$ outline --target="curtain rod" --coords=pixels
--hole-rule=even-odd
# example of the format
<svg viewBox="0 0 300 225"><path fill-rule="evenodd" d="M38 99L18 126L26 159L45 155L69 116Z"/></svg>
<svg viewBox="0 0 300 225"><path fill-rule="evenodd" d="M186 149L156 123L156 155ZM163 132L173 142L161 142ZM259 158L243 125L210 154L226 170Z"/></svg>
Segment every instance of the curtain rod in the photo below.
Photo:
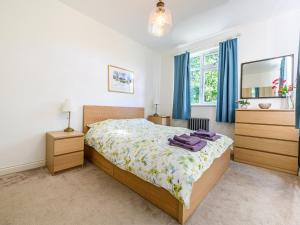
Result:
<svg viewBox="0 0 300 225"><path fill-rule="evenodd" d="M231 36L224 39L219 40L216 44L213 45L215 46L208 49L205 50L208 50L213 49L219 46L219 43L222 42L232 39L237 38L238 38L242 35L240 33L236 33L238 34ZM199 48L192 48L188 49L182 52L190 52L201 51L201 49ZM201 41L203 41L213 38L212 36L211 38L210 38L203 40ZM203 51L205 51L204 49Z"/></svg>
<svg viewBox="0 0 300 225"><path fill-rule="evenodd" d="M228 38L224 39L218 42L223 42L229 40L237 38L238 38L242 35L239 33L238 33L234 36L232 36Z"/></svg>

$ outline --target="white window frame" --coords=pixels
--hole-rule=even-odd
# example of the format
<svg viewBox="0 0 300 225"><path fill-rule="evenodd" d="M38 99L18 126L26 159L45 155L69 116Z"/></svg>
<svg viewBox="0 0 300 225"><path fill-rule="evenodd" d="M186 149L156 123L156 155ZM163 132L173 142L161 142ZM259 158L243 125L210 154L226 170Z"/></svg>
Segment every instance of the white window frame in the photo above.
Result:
<svg viewBox="0 0 300 225"><path fill-rule="evenodd" d="M195 57L200 56L200 76L199 95L199 102L191 105L194 106L216 106L216 102L210 103L208 103L204 102L204 92L205 86L204 88L205 80L205 76L204 76L207 71L214 70L214 69L218 70L218 63L215 65L204 65L204 60L205 56L209 54L218 52L219 47L215 47L204 51L199 51L192 53L191 54L191 58ZM198 71L196 70L191 70L190 72L194 71Z"/></svg>

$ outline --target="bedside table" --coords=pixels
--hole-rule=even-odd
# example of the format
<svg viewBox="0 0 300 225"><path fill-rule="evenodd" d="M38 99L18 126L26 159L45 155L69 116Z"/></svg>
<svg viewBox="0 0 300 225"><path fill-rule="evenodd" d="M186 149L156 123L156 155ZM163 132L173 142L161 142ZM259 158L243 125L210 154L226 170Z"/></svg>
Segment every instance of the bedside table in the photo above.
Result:
<svg viewBox="0 0 300 225"><path fill-rule="evenodd" d="M170 126L171 121L170 116L156 116L150 115L149 117L148 115L148 120L156 124L164 125L166 126Z"/></svg>
<svg viewBox="0 0 300 225"><path fill-rule="evenodd" d="M46 135L46 164L49 170L52 175L56 172L66 169L81 165L83 167L84 159L84 134L76 131L72 132L68 132L58 131L56 132L48 132Z"/></svg>

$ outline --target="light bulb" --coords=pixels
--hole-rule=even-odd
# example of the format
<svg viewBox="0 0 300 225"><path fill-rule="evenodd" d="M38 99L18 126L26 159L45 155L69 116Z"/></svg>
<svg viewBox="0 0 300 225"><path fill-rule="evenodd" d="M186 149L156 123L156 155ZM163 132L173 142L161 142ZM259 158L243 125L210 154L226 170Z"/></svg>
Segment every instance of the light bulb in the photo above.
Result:
<svg viewBox="0 0 300 225"><path fill-rule="evenodd" d="M158 7L154 8L151 13L149 17L149 32L156 36L162 36L167 33L170 29L172 25L172 17L171 13L163 4ZM162 1L158 2L161 3Z"/></svg>
<svg viewBox="0 0 300 225"><path fill-rule="evenodd" d="M164 13L160 12L158 13L157 13L156 17L155 22L158 26L162 26L166 23L167 19L166 21L166 15Z"/></svg>

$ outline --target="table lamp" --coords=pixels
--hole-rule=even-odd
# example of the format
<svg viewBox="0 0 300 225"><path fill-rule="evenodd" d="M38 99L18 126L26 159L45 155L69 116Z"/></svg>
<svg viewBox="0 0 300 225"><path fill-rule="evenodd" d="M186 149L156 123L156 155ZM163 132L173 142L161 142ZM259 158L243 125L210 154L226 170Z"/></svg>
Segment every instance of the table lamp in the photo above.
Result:
<svg viewBox="0 0 300 225"><path fill-rule="evenodd" d="M155 117L159 116L157 112L158 105L160 104L158 96L155 96L153 103L155 106L155 114L152 116L157 116Z"/></svg>
<svg viewBox="0 0 300 225"><path fill-rule="evenodd" d="M71 112L74 110L72 102L70 99L66 99L63 104L62 107L62 112L64 112L68 113L68 127L64 129L64 132L70 132L74 131L74 129L70 127Z"/></svg>

